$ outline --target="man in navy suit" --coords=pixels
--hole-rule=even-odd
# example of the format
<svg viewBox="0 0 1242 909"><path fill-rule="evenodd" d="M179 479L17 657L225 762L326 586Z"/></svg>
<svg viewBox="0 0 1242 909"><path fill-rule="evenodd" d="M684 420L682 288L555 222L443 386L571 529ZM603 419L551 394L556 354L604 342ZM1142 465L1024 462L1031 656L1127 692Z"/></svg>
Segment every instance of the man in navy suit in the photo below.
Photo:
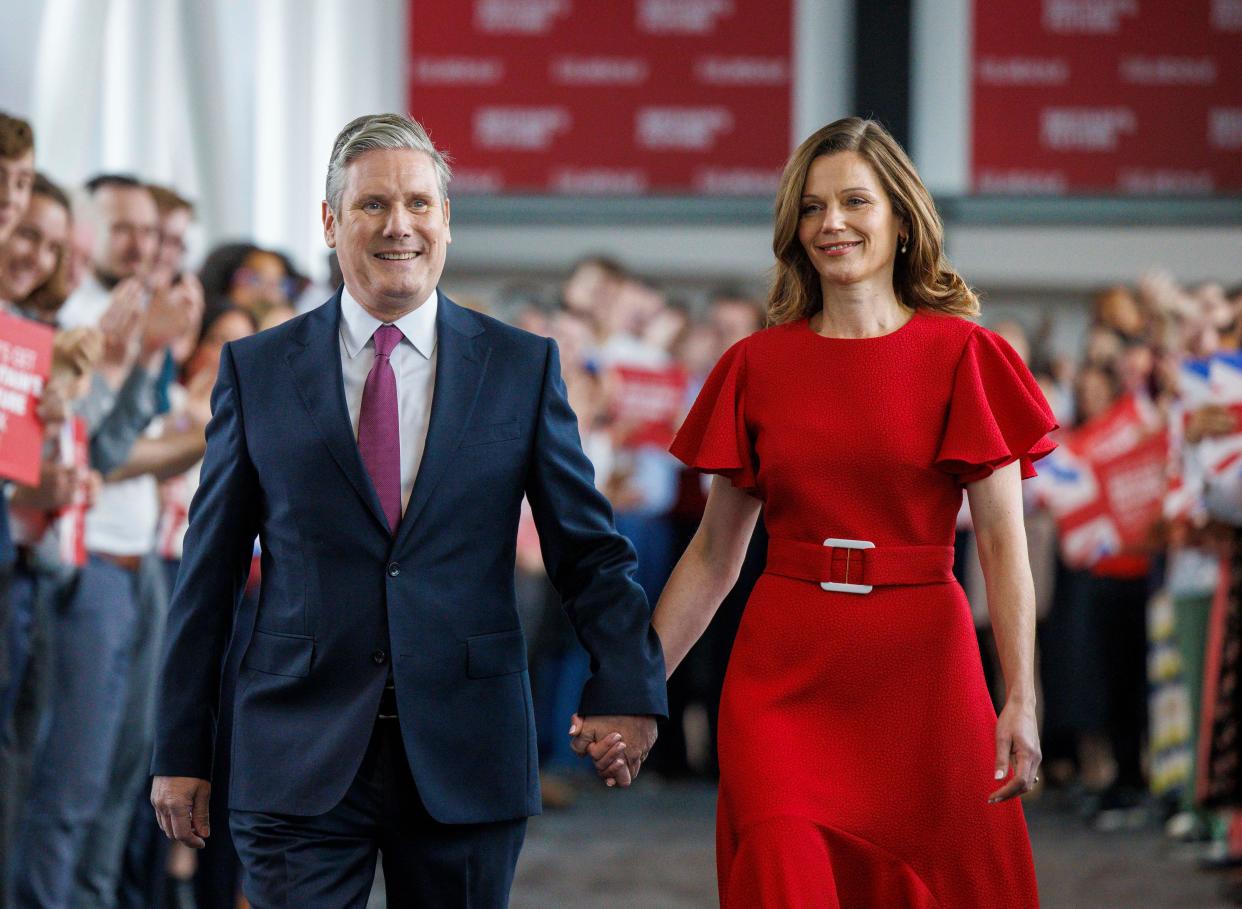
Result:
<svg viewBox="0 0 1242 909"><path fill-rule="evenodd" d="M272 330L225 346L213 399L213 419L172 606L160 690L152 801L165 834L197 847L211 831L207 811L221 666L256 535L261 542L263 583L254 629L244 647L232 726L230 813L250 901L256 908L365 906L380 851L391 905L504 907L528 817L540 811L535 733L524 642L514 603L515 537L523 495L533 508L547 569L593 665L581 702L585 736L605 750L615 734L628 745L623 770L637 771L666 709L663 660L642 591L633 580L634 550L614 529L609 505L595 490L562 380L555 343L460 308L437 290L450 238L447 165L418 123L397 114L360 117L339 133L329 166L323 216L326 243L337 250L345 285L327 304Z"/></svg>

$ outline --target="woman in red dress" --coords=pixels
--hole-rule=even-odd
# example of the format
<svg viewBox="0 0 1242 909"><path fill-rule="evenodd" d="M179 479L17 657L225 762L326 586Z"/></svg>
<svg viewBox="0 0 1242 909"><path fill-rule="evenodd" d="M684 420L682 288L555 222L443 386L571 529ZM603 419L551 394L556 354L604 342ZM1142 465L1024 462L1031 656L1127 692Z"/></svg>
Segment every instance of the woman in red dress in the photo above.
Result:
<svg viewBox="0 0 1242 909"><path fill-rule="evenodd" d="M784 170L775 210L776 277L768 300L769 327L734 345L715 367L673 444L674 455L714 478L702 524L671 578L653 616L670 674L703 631L735 579L761 506L771 538L767 566L747 605L728 668L719 722L718 874L724 909L827 907L1024 909L1038 905L1036 881L1020 796L1034 785L1039 759L1033 674L1034 596L1024 537L1020 480L1034 474L1031 462L1052 450L1053 417L1031 374L1004 340L963 317L977 315L979 301L942 255L942 227L931 198L904 152L878 123L851 117L823 127L799 147ZM964 488L969 498L1008 695L998 719L987 694L968 604L951 571L955 519Z"/></svg>

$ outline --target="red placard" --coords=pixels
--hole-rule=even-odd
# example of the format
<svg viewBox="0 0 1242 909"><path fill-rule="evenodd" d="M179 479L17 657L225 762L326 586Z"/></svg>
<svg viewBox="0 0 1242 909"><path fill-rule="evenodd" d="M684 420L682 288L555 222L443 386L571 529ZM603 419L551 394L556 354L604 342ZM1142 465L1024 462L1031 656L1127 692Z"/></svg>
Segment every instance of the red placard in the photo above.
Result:
<svg viewBox="0 0 1242 909"><path fill-rule="evenodd" d="M35 412L45 383L50 373L54 330L48 326L0 311L0 476L28 485L37 485L39 480L44 428Z"/></svg>
<svg viewBox="0 0 1242 909"><path fill-rule="evenodd" d="M577 195L636 195L650 192L771 196L791 145L791 0L411 0L410 31L409 110L453 160L455 193L529 192Z"/></svg>
<svg viewBox="0 0 1242 909"><path fill-rule="evenodd" d="M1242 0L975 0L972 64L973 116L972 180L974 192L1033 194L1102 193L1129 195L1197 195L1242 191Z"/></svg>
<svg viewBox="0 0 1242 909"><path fill-rule="evenodd" d="M1153 525L1160 519L1168 487L1169 435L1149 409L1143 406L1132 396L1126 396L1103 414L1073 432L1060 437L1061 447L1043 462L1036 486L1040 497L1057 521L1064 561L1076 567L1091 565L1102 557L1145 548Z"/></svg>
<svg viewBox="0 0 1242 909"><path fill-rule="evenodd" d="M684 416L688 374L680 366L652 369L620 365L612 370L613 393L612 417L619 430L619 444L625 447L651 445L665 449L672 444L677 425Z"/></svg>

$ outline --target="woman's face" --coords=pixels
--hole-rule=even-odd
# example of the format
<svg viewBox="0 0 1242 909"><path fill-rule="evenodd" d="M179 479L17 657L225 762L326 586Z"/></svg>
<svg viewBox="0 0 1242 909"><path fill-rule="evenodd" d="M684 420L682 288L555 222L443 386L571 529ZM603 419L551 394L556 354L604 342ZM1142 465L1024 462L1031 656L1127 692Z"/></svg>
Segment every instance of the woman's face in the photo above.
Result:
<svg viewBox="0 0 1242 909"><path fill-rule="evenodd" d="M846 285L875 282L891 287L898 238L907 228L905 221L897 216L888 195L875 172L865 159L856 152L846 151L822 156L814 160L809 168L802 195L798 231L799 241L824 285Z"/></svg>
<svg viewBox="0 0 1242 909"><path fill-rule="evenodd" d="M21 302L49 279L58 267L69 240L70 222L68 213L59 203L43 195L33 195L24 215L15 228L8 242L0 246L0 297L13 302Z"/></svg>
<svg viewBox="0 0 1242 909"><path fill-rule="evenodd" d="M234 275L230 296L235 304L259 316L272 306L289 303L287 284L288 276L280 256L267 252L257 251L251 253Z"/></svg>
<svg viewBox="0 0 1242 909"><path fill-rule="evenodd" d="M1088 367L1079 374L1078 395L1078 416L1082 422L1092 419L1107 410L1113 404L1113 389L1111 381L1101 369Z"/></svg>

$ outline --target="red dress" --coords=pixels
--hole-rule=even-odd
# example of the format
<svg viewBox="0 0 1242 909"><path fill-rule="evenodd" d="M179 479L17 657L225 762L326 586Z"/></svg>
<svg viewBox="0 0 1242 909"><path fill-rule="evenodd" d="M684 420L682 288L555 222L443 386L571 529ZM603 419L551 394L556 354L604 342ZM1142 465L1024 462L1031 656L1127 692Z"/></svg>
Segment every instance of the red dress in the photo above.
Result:
<svg viewBox="0 0 1242 909"><path fill-rule="evenodd" d="M1036 879L1022 807L1016 799L990 806L986 796L994 790L995 714L987 693L971 616L963 592L955 582L875 587L868 595L823 590L818 584L772 573L771 563L750 596L728 667L719 720L718 875L723 909L826 907L849 909L1003 909L1038 906ZM1011 347L996 335L966 320L922 311L889 335L866 339L821 338L804 319L762 331L732 346L713 370L671 448L689 466L722 476L761 499L770 537L820 545L829 537L873 541L877 547L951 546L963 485L1020 458L1024 477L1035 475L1030 462L1052 450L1054 419L1034 379Z"/></svg>

